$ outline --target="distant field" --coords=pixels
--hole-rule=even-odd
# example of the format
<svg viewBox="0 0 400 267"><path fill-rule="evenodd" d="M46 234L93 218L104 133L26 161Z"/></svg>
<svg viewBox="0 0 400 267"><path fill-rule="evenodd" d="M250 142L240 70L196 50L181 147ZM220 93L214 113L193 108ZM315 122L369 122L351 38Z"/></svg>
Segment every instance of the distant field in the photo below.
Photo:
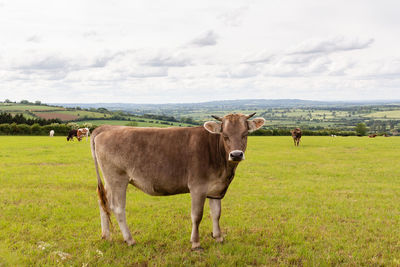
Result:
<svg viewBox="0 0 400 267"><path fill-rule="evenodd" d="M151 197L129 185L127 201L127 221L138 244L133 247L126 247L113 215L113 242L102 241L96 191L96 178L88 142L66 142L65 137L19 137L1 136L0 144L0 266L162 266L191 265L202 266L245 266L252 265L277 266L400 266L400 178L400 170L397 164L400 138L318 137L303 137L301 147L295 148L290 137L250 137L245 161L238 167L237 173L222 203L221 227L226 241L218 245L210 236L212 226L207 202L200 230L203 252L191 252L189 240L191 227L190 210L190 196L186 194L166 197Z"/></svg>
<svg viewBox="0 0 400 267"><path fill-rule="evenodd" d="M400 110L387 110L389 111L385 111L377 112L366 115L366 117L377 118L398 119L400 119Z"/></svg>
<svg viewBox="0 0 400 267"><path fill-rule="evenodd" d="M14 115L21 113L27 118L59 119L65 122L68 121L74 121L80 119L85 119L85 121L76 121L80 124L87 123L91 123L95 125L109 124L114 125L126 125L130 120L91 120L94 118L98 119L105 118L111 118L113 115L120 116L133 121L137 121L137 125L141 127L150 127L193 126L185 123L173 122L138 117L133 115L122 115L119 113L110 114L83 110L66 110L65 108L41 106L13 104L4 104L0 103L0 111L8 112Z"/></svg>
<svg viewBox="0 0 400 267"><path fill-rule="evenodd" d="M256 116L264 117L268 122L264 128L274 129L299 127L309 129L319 129L324 128L346 130L353 130L357 124L362 122L366 124L371 132L400 132L400 109L398 105L374 105L366 106L362 105L358 106L339 105L335 106L327 106L281 107L269 107L261 108L258 104L256 107L247 105L243 101L242 105L226 105L223 100L220 105L214 105L208 108L195 104L192 106L165 106L161 109L154 106L148 109L129 109L125 110L137 114L147 114L173 116L178 120L185 118L190 118L197 121L203 121L212 120L211 115L222 116L231 113L238 113L249 114L256 112ZM32 118L33 114L42 118L58 118L64 121L70 121L80 119L87 121L112 117L119 118L124 117L139 120L145 120L145 122L139 122L139 126L145 126L166 127L166 124L157 124L155 119L150 119L138 118L142 115L131 115L127 113L120 112L116 112L112 114L82 110L66 110L66 108L35 105L10 104L0 103L0 111L11 112L14 114L21 113L28 118ZM190 125L179 123L173 123L173 126L188 126ZM100 123L125 124L117 121L113 122L102 122Z"/></svg>
<svg viewBox="0 0 400 267"><path fill-rule="evenodd" d="M131 122L133 122L134 121L116 120L86 120L84 121L80 121L78 122L79 124L90 123L93 125L95 125L99 126L104 124L113 125L126 125ZM144 122L140 122L136 121L138 127L163 127L182 126L188 126L187 124L181 123L173 123L173 125L169 125L165 124L150 122L148 120ZM156 121L158 120L154 120L152 121Z"/></svg>
<svg viewBox="0 0 400 267"><path fill-rule="evenodd" d="M35 116L45 119L59 119L63 121L74 120L79 118L78 116L67 114L56 112L37 112L33 114L37 115Z"/></svg>
<svg viewBox="0 0 400 267"><path fill-rule="evenodd" d="M80 118L86 117L93 118L108 118L112 116L110 114L106 114L97 112L86 111L80 110L69 111L65 110L66 111L62 111L59 113L66 114L76 116Z"/></svg>
<svg viewBox="0 0 400 267"><path fill-rule="evenodd" d="M57 110L55 109L63 110L64 108L57 107L53 107L41 105L31 105L13 104L8 104L0 103L0 111L16 111L35 110Z"/></svg>

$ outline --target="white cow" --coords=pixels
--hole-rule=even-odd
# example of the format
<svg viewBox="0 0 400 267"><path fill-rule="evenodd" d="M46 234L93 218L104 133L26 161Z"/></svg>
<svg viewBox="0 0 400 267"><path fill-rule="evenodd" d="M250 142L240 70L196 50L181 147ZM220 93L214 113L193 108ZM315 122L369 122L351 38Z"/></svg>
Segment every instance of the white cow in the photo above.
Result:
<svg viewBox="0 0 400 267"><path fill-rule="evenodd" d="M51 138L52 137L53 137L55 133L54 129L53 131L52 129L49 134Z"/></svg>

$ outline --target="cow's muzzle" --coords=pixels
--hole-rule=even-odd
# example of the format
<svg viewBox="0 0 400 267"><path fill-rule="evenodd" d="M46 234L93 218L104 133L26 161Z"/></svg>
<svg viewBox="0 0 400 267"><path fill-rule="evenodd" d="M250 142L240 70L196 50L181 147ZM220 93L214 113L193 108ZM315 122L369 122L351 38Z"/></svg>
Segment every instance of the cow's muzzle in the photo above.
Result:
<svg viewBox="0 0 400 267"><path fill-rule="evenodd" d="M240 150L234 150L229 153L229 161L237 162L241 161L245 159L244 154L244 152Z"/></svg>

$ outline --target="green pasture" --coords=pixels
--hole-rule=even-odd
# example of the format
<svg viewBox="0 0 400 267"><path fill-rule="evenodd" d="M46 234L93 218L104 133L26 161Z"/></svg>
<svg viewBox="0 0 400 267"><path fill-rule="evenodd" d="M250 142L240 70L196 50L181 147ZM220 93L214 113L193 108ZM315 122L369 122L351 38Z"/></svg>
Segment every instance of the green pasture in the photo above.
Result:
<svg viewBox="0 0 400 267"><path fill-rule="evenodd" d="M59 113L73 115L77 116L81 118L85 117L92 118L108 118L112 116L109 114L107 114L96 112L81 110L66 110L58 112Z"/></svg>
<svg viewBox="0 0 400 267"><path fill-rule="evenodd" d="M369 114L365 115L365 117L375 118L386 119L400 119L400 110L389 110L385 111L382 111L376 112Z"/></svg>
<svg viewBox="0 0 400 267"><path fill-rule="evenodd" d="M138 245L131 247L126 246L114 217L113 242L105 241L100 238L101 233L96 191L96 178L88 142L67 142L64 137L44 137L0 136L0 266L158 266L162 265L211 266L281 265L310 266L400 266L400 175L399 160L400 138L335 137L303 137L301 147L294 147L290 137L250 137L245 161L239 166L235 177L222 203L221 227L226 241L222 244L216 243L210 235L212 228L207 202L200 230L203 252L191 252L189 243L191 227L190 210L190 198L189 194L164 197L150 197L130 185L127 198L127 222Z"/></svg>

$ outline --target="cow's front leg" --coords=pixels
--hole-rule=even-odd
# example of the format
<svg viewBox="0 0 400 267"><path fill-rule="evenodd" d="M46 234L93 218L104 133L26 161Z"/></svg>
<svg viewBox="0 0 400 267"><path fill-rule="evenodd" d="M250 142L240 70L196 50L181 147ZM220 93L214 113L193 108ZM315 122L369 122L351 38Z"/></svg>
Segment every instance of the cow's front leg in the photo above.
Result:
<svg viewBox="0 0 400 267"><path fill-rule="evenodd" d="M211 213L213 225L213 231L212 235L214 239L218 242L223 242L223 239L220 228L219 221L221 213L221 199L209 199L209 202Z"/></svg>
<svg viewBox="0 0 400 267"><path fill-rule="evenodd" d="M197 250L201 249L200 245L199 234L199 225L202 219L203 214L204 204L206 197L206 193L200 192L191 192L192 203L191 208L192 227L191 240L192 246L192 250Z"/></svg>

